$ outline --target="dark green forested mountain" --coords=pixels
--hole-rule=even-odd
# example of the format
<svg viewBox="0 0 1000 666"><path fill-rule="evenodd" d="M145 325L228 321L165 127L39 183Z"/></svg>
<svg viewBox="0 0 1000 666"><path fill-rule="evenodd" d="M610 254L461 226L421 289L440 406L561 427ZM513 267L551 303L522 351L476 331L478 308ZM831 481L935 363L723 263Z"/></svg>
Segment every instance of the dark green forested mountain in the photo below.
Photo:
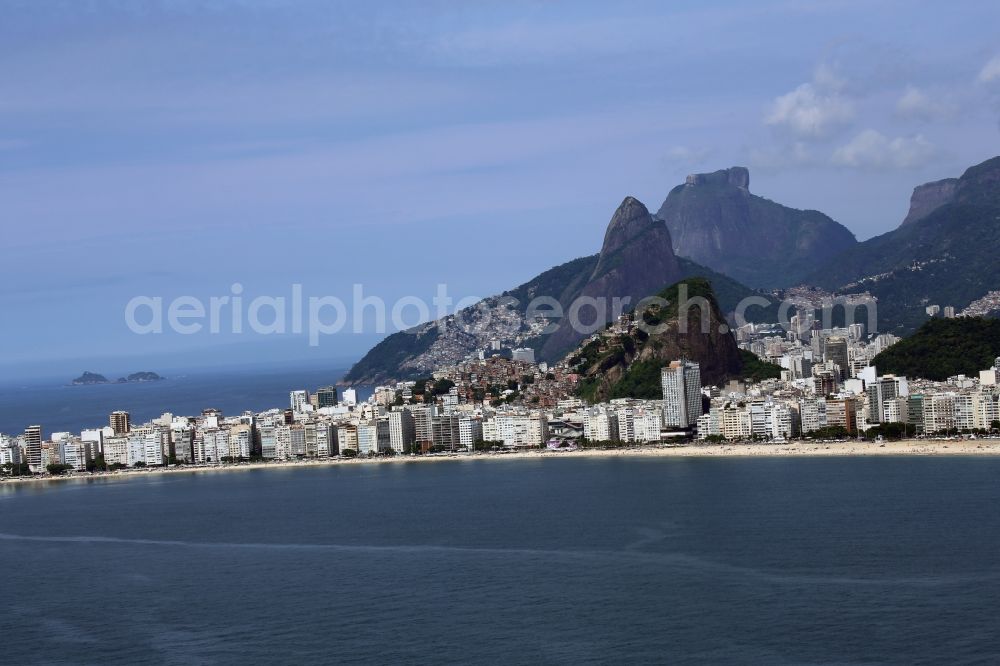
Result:
<svg viewBox="0 0 1000 666"><path fill-rule="evenodd" d="M729 276L742 283L757 288L780 288L797 284L819 264L857 243L849 230L819 211L793 209L749 193L749 171L741 166L711 173L688 175L687 182L672 189L655 216L665 221L670 232L675 253Z"/></svg>
<svg viewBox="0 0 1000 666"><path fill-rule="evenodd" d="M892 231L864 242L841 254L806 278L806 282L826 288L850 292L868 291L877 297L880 328L906 334L926 320L925 307L929 304L962 308L992 290L1000 288L1000 156L968 169L956 182L941 181L916 188L913 199L922 196L928 187L934 187L934 200L926 206L923 202L914 216L915 201L904 224Z"/></svg>
<svg viewBox="0 0 1000 666"><path fill-rule="evenodd" d="M963 317L953 319L935 318L926 322L911 336L900 341L875 357L873 364L880 374L893 374L942 381L954 375L978 376L979 371L993 366L996 358L1000 356L1000 319Z"/></svg>

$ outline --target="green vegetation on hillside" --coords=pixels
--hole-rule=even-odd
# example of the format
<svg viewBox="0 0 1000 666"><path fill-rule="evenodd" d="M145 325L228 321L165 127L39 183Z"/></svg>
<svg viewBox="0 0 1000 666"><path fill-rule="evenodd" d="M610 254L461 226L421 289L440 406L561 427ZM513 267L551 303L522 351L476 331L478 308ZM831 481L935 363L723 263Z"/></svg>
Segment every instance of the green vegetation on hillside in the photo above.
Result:
<svg viewBox="0 0 1000 666"><path fill-rule="evenodd" d="M936 318L928 321L914 334L890 347L874 358L873 363L880 374L893 374L939 381L958 374L978 377L978 371L991 367L1000 353L1000 320L984 318L962 318L950 319Z"/></svg>
<svg viewBox="0 0 1000 666"><path fill-rule="evenodd" d="M751 381L758 382L768 379L776 379L780 378L782 368L775 364L763 360L748 350L740 349L740 355L742 363L742 377Z"/></svg>
<svg viewBox="0 0 1000 666"><path fill-rule="evenodd" d="M751 297L764 298L771 304L766 307L754 305L745 309L744 316L747 323L776 323L778 319L778 310L780 302L769 294L752 289L737 281L723 274L683 257L678 257L678 261L685 279L698 277L706 279L709 283L718 303L720 310L727 316L734 312L743 300Z"/></svg>
<svg viewBox="0 0 1000 666"><path fill-rule="evenodd" d="M736 376L740 369L736 346L730 334L718 331L721 319L712 284L704 278L688 278L659 292L656 296L666 301L665 305L651 304L634 314L651 326L677 322L680 314L681 286L686 287L688 300L703 299L710 303L709 331L703 335L699 330L701 315L697 303L692 303L687 315L689 334L680 334L675 326L671 326L663 333L647 333L640 328L614 336L604 335L586 343L567 359L568 364L583 376L577 386L577 395L590 402L619 398L656 399L662 397L661 369L670 361L693 352L693 359L703 364L703 380L716 381L726 376ZM720 342L729 339L731 355L723 351L728 348ZM699 342L707 337L716 342ZM619 377L612 384L608 377Z"/></svg>

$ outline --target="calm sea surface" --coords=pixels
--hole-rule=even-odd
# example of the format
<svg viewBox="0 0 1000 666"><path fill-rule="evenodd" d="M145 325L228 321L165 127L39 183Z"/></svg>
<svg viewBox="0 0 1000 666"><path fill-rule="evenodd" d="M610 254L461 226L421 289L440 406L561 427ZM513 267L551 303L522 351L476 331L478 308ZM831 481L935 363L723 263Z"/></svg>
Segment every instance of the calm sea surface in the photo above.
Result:
<svg viewBox="0 0 1000 666"><path fill-rule="evenodd" d="M307 663L311 662L458 663L704 662L719 663L998 663L1000 657L1000 460L987 458L672 459L632 458L452 461L229 472L0 487L0 660L4 663Z"/></svg>

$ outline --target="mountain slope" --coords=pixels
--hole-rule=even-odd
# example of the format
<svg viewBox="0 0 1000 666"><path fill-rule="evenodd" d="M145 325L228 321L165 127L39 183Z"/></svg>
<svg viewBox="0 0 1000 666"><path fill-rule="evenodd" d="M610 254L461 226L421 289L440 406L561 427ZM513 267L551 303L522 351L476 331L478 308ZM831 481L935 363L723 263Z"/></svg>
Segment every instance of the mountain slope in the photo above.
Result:
<svg viewBox="0 0 1000 666"><path fill-rule="evenodd" d="M819 263L840 252L855 245L857 241L849 230L818 211L793 209L752 194L749 190L749 171L742 166L709 173L689 175L685 183L672 189L655 216L665 221L673 241L674 252L755 288L777 288L795 285Z"/></svg>
<svg viewBox="0 0 1000 666"><path fill-rule="evenodd" d="M626 331L615 325L594 336L567 357L566 363L581 375L577 394L591 402L627 397L656 399L661 396L660 369L670 361L682 358L699 362L703 384L720 384L729 378L739 376L743 363L739 348L725 321L709 282L701 278L691 278L679 282L656 294L669 303L663 307L653 305L632 314L632 323ZM709 312L703 314L700 305L693 303L683 314L679 309L683 287L689 299L702 298L709 303ZM644 331L639 321L664 329L659 331ZM680 322L685 313L686 330L682 332Z"/></svg>
<svg viewBox="0 0 1000 666"><path fill-rule="evenodd" d="M925 307L930 304L955 307L958 311L991 290L1000 289L1000 263L996 259L1000 246L1000 156L969 169L957 180L951 192L933 202L926 212L909 215L901 226L892 231L864 242L835 258L805 279L811 284L847 292L868 291L877 298L880 329L906 333L915 329L927 318Z"/></svg>

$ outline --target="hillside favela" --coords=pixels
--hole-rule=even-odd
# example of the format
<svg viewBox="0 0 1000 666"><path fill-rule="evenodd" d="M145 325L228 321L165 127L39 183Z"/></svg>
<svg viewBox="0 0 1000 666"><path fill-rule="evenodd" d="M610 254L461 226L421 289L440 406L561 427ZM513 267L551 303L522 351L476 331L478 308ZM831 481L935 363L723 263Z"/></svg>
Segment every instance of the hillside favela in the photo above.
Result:
<svg viewBox="0 0 1000 666"><path fill-rule="evenodd" d="M888 2L719 4L601 3L108 2L0 2L0 308L0 560L9 566L0 597L4 663L197 664L453 663L986 664L1000 661L1000 260L1000 7L971 0L940 9Z"/></svg>

